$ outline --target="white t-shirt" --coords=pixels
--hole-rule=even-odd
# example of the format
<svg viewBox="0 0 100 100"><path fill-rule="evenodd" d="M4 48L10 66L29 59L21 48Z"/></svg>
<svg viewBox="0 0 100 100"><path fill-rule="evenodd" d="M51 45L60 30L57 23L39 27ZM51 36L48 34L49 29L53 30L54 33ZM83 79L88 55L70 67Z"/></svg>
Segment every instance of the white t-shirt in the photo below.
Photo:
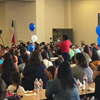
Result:
<svg viewBox="0 0 100 100"><path fill-rule="evenodd" d="M43 61L46 66L47 69L48 67L53 65L54 64L50 61L46 59L43 60Z"/></svg>
<svg viewBox="0 0 100 100"><path fill-rule="evenodd" d="M16 86L11 85L7 88L7 92L8 91L13 93L16 89ZM23 87L19 85L19 87L17 91L18 92L25 92L25 91Z"/></svg>
<svg viewBox="0 0 100 100"><path fill-rule="evenodd" d="M100 57L100 50L97 51L97 52Z"/></svg>

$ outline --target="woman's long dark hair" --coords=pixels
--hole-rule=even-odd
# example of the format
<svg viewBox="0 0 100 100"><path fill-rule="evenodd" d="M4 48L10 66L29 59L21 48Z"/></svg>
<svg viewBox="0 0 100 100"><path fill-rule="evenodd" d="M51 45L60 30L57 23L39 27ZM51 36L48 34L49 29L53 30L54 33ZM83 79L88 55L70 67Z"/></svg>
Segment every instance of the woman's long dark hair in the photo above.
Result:
<svg viewBox="0 0 100 100"><path fill-rule="evenodd" d="M92 61L100 60L99 56L97 52L98 51L92 51L92 58L91 56Z"/></svg>
<svg viewBox="0 0 100 100"><path fill-rule="evenodd" d="M0 100L4 100L5 97L6 99L6 86L3 80L0 78Z"/></svg>
<svg viewBox="0 0 100 100"><path fill-rule="evenodd" d="M91 59L91 57L92 55L90 49L88 45L85 45L84 50L84 52L88 54Z"/></svg>
<svg viewBox="0 0 100 100"><path fill-rule="evenodd" d="M43 63L41 54L38 50L34 50L36 51L33 51L31 56L29 60L29 64L30 63L33 65L42 65Z"/></svg>
<svg viewBox="0 0 100 100"><path fill-rule="evenodd" d="M12 73L15 71L16 71L13 61L12 61L10 53L6 53L4 56L3 70L2 76L1 77L5 82L7 86L11 84L10 78Z"/></svg>
<svg viewBox="0 0 100 100"><path fill-rule="evenodd" d="M11 54L13 62L15 63L16 62L15 53L14 55L14 50L12 49L10 49L9 52Z"/></svg>
<svg viewBox="0 0 100 100"><path fill-rule="evenodd" d="M87 68L88 67L86 58L85 57L83 53L77 53L76 56L76 60L78 60L79 65L83 68Z"/></svg>
<svg viewBox="0 0 100 100"><path fill-rule="evenodd" d="M64 90L66 90L66 87L70 89L73 89L75 87L76 83L72 75L71 68L70 64L68 62L64 61L65 62L61 63L58 69L58 78L60 79L61 85Z"/></svg>
<svg viewBox="0 0 100 100"><path fill-rule="evenodd" d="M16 90L13 92L16 93L18 89L20 84L21 84L21 77L20 73L15 71L15 72L12 73L11 77L11 81L17 84Z"/></svg>

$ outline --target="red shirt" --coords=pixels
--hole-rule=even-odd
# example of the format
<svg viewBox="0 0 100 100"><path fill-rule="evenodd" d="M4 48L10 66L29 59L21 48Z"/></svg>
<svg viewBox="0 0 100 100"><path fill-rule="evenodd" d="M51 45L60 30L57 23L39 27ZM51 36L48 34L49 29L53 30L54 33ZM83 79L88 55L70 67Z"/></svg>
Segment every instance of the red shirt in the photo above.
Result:
<svg viewBox="0 0 100 100"><path fill-rule="evenodd" d="M68 40L66 40L58 44L58 48L59 46L61 48L61 52L64 53L69 52L71 44L73 44Z"/></svg>

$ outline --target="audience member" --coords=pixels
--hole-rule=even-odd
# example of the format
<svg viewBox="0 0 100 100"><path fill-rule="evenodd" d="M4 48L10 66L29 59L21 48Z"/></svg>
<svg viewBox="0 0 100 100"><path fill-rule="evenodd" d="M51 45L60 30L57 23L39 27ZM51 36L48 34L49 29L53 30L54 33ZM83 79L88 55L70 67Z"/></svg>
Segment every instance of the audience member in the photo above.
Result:
<svg viewBox="0 0 100 100"><path fill-rule="evenodd" d="M12 60L14 64L17 71L19 71L18 67L17 63L18 65L18 59L16 55L14 54L14 50L12 49L10 49L9 52L11 55Z"/></svg>
<svg viewBox="0 0 100 100"><path fill-rule="evenodd" d="M83 83L83 78L85 74L88 78L88 82L91 83L93 82L93 72L91 68L87 65L87 62L85 57L83 53L77 53L75 57L76 66L74 67L72 67L72 73L75 78L81 80L79 81Z"/></svg>
<svg viewBox="0 0 100 100"><path fill-rule="evenodd" d="M60 67L58 66L65 60L61 57L59 57L59 58L55 60L54 65L55 63L56 68Z"/></svg>
<svg viewBox="0 0 100 100"><path fill-rule="evenodd" d="M97 52L100 58L100 47L98 43L97 48Z"/></svg>
<svg viewBox="0 0 100 100"><path fill-rule="evenodd" d="M70 61L70 54L69 53L71 44L72 44L69 40L69 38L67 34L65 34L64 33L63 38L64 41L58 44L58 39L57 42L57 46L61 48L62 56L63 57L65 61Z"/></svg>
<svg viewBox="0 0 100 100"><path fill-rule="evenodd" d="M22 73L26 64L28 63L28 55L26 54L22 54L21 57L21 62L23 63L18 66L20 74L21 73Z"/></svg>
<svg viewBox="0 0 100 100"><path fill-rule="evenodd" d="M29 60L29 62L25 67L22 73L22 78L26 78L26 81L21 85L23 86L25 90L33 90L34 88L34 84L33 84L36 78L44 80L43 81L43 87L45 90L46 86L46 76L44 72L44 69L46 69L46 67L43 63L41 55L39 52L40 51L34 50L36 51L33 51L31 56Z"/></svg>
<svg viewBox="0 0 100 100"><path fill-rule="evenodd" d="M98 74L96 78L95 79L95 98L96 100L100 100L100 64L98 67Z"/></svg>
<svg viewBox="0 0 100 100"><path fill-rule="evenodd" d="M46 93L46 97L48 98L52 98L53 96L53 100L80 100L78 87L76 81L73 77L71 71L71 67L69 63L68 62L64 62L59 66L58 71L58 77L54 79L53 78L51 73L46 70L44 70L48 77L49 81L47 82Z"/></svg>
<svg viewBox="0 0 100 100"><path fill-rule="evenodd" d="M3 70L1 78L5 81L5 82L8 87L11 83L11 79L10 81L11 74L15 71L17 71L11 58L11 57L10 53L5 53L4 57Z"/></svg>
<svg viewBox="0 0 100 100"><path fill-rule="evenodd" d="M53 65L51 61L49 61L49 57L47 52L45 51L44 50L41 54L43 59L43 61L46 66L47 69L48 67Z"/></svg>
<svg viewBox="0 0 100 100"><path fill-rule="evenodd" d="M88 45L85 45L84 52L88 54L91 59L92 56L92 51L91 53L90 49Z"/></svg>
<svg viewBox="0 0 100 100"><path fill-rule="evenodd" d="M54 78L54 74L56 70L56 67L54 66L49 66L47 70L48 71L52 74L53 80Z"/></svg>
<svg viewBox="0 0 100 100"><path fill-rule="evenodd" d="M81 52L78 45L75 45L74 50L73 49L75 56L77 53L81 53Z"/></svg>
<svg viewBox="0 0 100 100"><path fill-rule="evenodd" d="M24 88L21 86L20 87L21 81L21 76L19 72L13 72L11 76L11 79L12 85L10 85L7 89L7 91L14 93L19 92L25 92Z"/></svg>
<svg viewBox="0 0 100 100"><path fill-rule="evenodd" d="M4 81L0 78L0 100L7 100L6 97L6 86Z"/></svg>

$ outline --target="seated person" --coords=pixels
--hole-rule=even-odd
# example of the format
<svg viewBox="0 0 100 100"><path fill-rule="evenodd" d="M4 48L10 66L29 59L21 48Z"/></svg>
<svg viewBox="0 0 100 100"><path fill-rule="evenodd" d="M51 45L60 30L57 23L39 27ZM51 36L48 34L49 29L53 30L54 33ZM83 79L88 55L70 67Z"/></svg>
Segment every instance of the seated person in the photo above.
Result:
<svg viewBox="0 0 100 100"><path fill-rule="evenodd" d="M97 52L100 58L100 47L98 43L97 48Z"/></svg>
<svg viewBox="0 0 100 100"><path fill-rule="evenodd" d="M56 67L54 66L49 66L47 70L48 71L52 74L53 80L54 78L54 74L56 70Z"/></svg>
<svg viewBox="0 0 100 100"><path fill-rule="evenodd" d="M46 86L46 75L44 71L45 68L46 70L46 67L42 60L42 58L41 54L38 50L34 50L36 51L33 51L31 56L29 60L29 62L25 67L21 75L22 75L22 78L26 78L25 82L23 82L22 86L23 86L25 90L33 90L34 88L34 84L33 84L36 78L41 79L42 79L43 83L43 87L45 90Z"/></svg>
<svg viewBox="0 0 100 100"><path fill-rule="evenodd" d="M11 76L12 85L10 85L7 89L7 91L14 93L19 92L25 92L24 88L21 86L20 87L21 81L21 76L19 72L13 72Z"/></svg>
<svg viewBox="0 0 100 100"><path fill-rule="evenodd" d="M74 50L73 50L75 54L80 53L81 53L81 52L78 45L75 45Z"/></svg>
<svg viewBox="0 0 100 100"><path fill-rule="evenodd" d="M28 55L26 54L22 54L21 57L21 62L23 63L18 66L20 74L22 72L25 66L26 63L27 65L28 59Z"/></svg>
<svg viewBox="0 0 100 100"><path fill-rule="evenodd" d="M87 62L85 57L83 53L77 53L75 57L76 66L74 67L72 67L72 73L75 78L81 80L79 81L83 83L83 78L85 74L88 78L88 83L92 83L93 81L93 72L91 68L87 65Z"/></svg>
<svg viewBox="0 0 100 100"><path fill-rule="evenodd" d="M96 78L95 79L95 98L96 100L100 100L100 64L98 67L98 74Z"/></svg>
<svg viewBox="0 0 100 100"><path fill-rule="evenodd" d="M75 77L74 79L71 72L71 68L69 63L68 62L64 62L62 63L61 63L58 69L58 75L54 78L56 79L53 79L52 74L46 70L44 70L47 75L48 79L49 79L47 83L46 92L46 97L51 100L52 96L53 98L53 100L80 100L78 86L77 87L77 83L75 79Z"/></svg>
<svg viewBox="0 0 100 100"><path fill-rule="evenodd" d="M59 57L59 58L55 60L54 64L56 67L57 68L58 68L60 64L64 61L63 57Z"/></svg>
<svg viewBox="0 0 100 100"><path fill-rule="evenodd" d="M48 53L45 51L44 51L41 53L43 61L47 68L50 66L54 65L53 64L52 62L48 60L49 58Z"/></svg>

